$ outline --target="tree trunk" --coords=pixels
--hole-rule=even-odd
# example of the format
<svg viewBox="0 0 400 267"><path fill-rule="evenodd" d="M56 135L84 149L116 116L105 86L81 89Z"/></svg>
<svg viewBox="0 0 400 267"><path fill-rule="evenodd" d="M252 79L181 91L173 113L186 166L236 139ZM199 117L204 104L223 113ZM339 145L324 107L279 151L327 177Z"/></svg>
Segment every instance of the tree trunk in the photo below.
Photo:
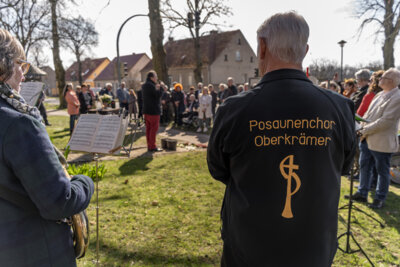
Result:
<svg viewBox="0 0 400 267"><path fill-rule="evenodd" d="M195 0L195 33L194 46L195 52L196 66L194 70L194 76L196 83L202 82L202 61L200 49L200 33L199 35L200 27L200 15L201 11L199 5L199 0Z"/></svg>
<svg viewBox="0 0 400 267"><path fill-rule="evenodd" d="M384 44L383 48L382 46L384 61L384 69L386 70L390 68L395 66L394 57L394 38L386 38Z"/></svg>
<svg viewBox="0 0 400 267"><path fill-rule="evenodd" d="M385 70L391 67L394 67L394 46L396 35L397 37L398 29L396 33L395 31L395 27L393 25L393 21L396 16L395 15L393 11L393 6L394 2L392 1L384 1L385 3L385 11L383 23L385 39L383 49L384 64L384 68ZM395 22L396 24L396 19Z"/></svg>
<svg viewBox="0 0 400 267"><path fill-rule="evenodd" d="M169 86L168 71L166 63L166 53L163 46L164 31L160 15L160 4L159 0L148 0L149 12L150 28L150 32L151 48L153 59L152 58L153 67L157 74L160 80L161 80Z"/></svg>
<svg viewBox="0 0 400 267"><path fill-rule="evenodd" d="M52 47L53 57L53 61L55 69L56 79L56 85L58 89L59 95L60 104L60 108L66 108L66 100L65 102L63 91L65 87L65 72L60 56L60 49L59 40L60 38L58 32L57 15L56 11L57 5L58 0L49 0L51 7L51 15L52 33L53 49Z"/></svg>
<svg viewBox="0 0 400 267"><path fill-rule="evenodd" d="M76 53L76 57L78 66L78 79L79 85L82 85L83 84L82 69L82 64L79 53Z"/></svg>
<svg viewBox="0 0 400 267"><path fill-rule="evenodd" d="M196 66L194 70L194 76L196 83L202 82L202 63L200 49L200 41L196 30L196 37L194 40L194 45L196 62Z"/></svg>

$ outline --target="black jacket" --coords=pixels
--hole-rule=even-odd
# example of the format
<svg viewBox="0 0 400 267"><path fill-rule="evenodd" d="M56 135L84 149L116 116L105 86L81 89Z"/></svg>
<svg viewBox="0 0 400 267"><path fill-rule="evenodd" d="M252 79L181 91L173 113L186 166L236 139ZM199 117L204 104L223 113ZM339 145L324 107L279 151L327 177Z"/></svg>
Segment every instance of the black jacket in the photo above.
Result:
<svg viewBox="0 0 400 267"><path fill-rule="evenodd" d="M207 161L211 176L227 185L221 213L223 223L222 236L226 247L230 247L230 266L330 266L336 252L337 244L337 229L341 174L347 172L350 168L356 145L354 125L354 106L352 102L339 94L314 86L302 71L290 69L283 69L267 73L254 89L229 98L219 107L208 145ZM290 180L291 187L287 187Z"/></svg>
<svg viewBox="0 0 400 267"><path fill-rule="evenodd" d="M174 107L177 109L178 113L183 113L185 111L184 96L183 92L181 91L177 91L173 90L171 96L172 100L174 103ZM178 101L179 101L178 107L175 106L175 102Z"/></svg>
<svg viewBox="0 0 400 267"><path fill-rule="evenodd" d="M161 107L160 109L161 104L160 100L162 92L160 88L160 90L156 90L155 84L152 80L148 79L147 79L146 83L142 86L143 108L143 114L154 115L160 115L161 113Z"/></svg>
<svg viewBox="0 0 400 267"><path fill-rule="evenodd" d="M237 95L238 93L238 91L235 85L232 85L225 90L228 90L228 96L230 96Z"/></svg>
<svg viewBox="0 0 400 267"><path fill-rule="evenodd" d="M80 103L80 109L79 107L80 113L80 114L84 114L88 113L88 107L85 100L84 94L85 93L82 92L78 93L78 99ZM92 99L90 99L89 104L90 105L92 105ZM88 92L87 94L89 94Z"/></svg>
<svg viewBox="0 0 400 267"><path fill-rule="evenodd" d="M217 98L218 96L216 92L214 91L213 90L210 94L212 97L212 104L211 102L212 107L214 107L215 109L217 102Z"/></svg>
<svg viewBox="0 0 400 267"><path fill-rule="evenodd" d="M367 92L368 90L368 85L365 86L361 88L356 92L354 94L351 98L351 99L354 103L354 107L356 112L357 111L361 103L363 98Z"/></svg>

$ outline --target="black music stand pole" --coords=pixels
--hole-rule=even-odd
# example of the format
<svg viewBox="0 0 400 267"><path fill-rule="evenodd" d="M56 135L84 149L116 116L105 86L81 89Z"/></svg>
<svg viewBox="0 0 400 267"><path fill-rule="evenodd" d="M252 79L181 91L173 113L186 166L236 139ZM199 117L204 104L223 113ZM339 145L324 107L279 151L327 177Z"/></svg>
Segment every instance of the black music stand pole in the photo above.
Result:
<svg viewBox="0 0 400 267"><path fill-rule="evenodd" d="M99 260L99 203L98 194L99 190L98 185L99 178L98 173L98 164L99 156L96 152L95 154L94 152L93 157L96 163L96 266L99 266L100 261Z"/></svg>
<svg viewBox="0 0 400 267"><path fill-rule="evenodd" d="M354 170L355 169L351 168L350 179L350 189L349 204L345 206L340 208L341 209L347 207L348 207L347 229L348 230L344 233L338 236L337 240L338 240L344 236L346 236L346 247L347 248L343 249L338 245L338 249L347 254L352 254L357 252L361 252L367 259L371 265L371 266L375 267L373 263L368 256L361 246L356 240L351 230L351 215L353 204L352 195L353 197L353 186ZM350 244L350 236L356 245L357 245L358 249L355 250L351 249ZM365 212L362 213L366 214ZM371 217L370 214L369 217Z"/></svg>

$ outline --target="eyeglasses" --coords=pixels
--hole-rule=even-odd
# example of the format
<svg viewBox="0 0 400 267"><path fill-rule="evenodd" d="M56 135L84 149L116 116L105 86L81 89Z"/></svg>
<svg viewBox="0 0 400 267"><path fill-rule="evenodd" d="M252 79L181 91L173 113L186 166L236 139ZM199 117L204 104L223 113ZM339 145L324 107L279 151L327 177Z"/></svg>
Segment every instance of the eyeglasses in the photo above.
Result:
<svg viewBox="0 0 400 267"><path fill-rule="evenodd" d="M16 62L16 63L20 65L21 68L24 76L25 75L28 73L30 67L30 63L27 61L21 59L17 59Z"/></svg>

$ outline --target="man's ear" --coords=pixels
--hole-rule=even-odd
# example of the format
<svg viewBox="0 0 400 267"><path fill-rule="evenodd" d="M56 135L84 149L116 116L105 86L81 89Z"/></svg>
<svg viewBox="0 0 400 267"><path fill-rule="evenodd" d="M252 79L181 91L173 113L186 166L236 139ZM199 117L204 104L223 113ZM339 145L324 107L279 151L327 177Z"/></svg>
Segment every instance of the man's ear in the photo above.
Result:
<svg viewBox="0 0 400 267"><path fill-rule="evenodd" d="M308 43L306 47L306 52L305 54L306 56L309 50L309 46Z"/></svg>
<svg viewBox="0 0 400 267"><path fill-rule="evenodd" d="M259 58L261 59L265 59L266 53L266 42L264 38L259 38Z"/></svg>

